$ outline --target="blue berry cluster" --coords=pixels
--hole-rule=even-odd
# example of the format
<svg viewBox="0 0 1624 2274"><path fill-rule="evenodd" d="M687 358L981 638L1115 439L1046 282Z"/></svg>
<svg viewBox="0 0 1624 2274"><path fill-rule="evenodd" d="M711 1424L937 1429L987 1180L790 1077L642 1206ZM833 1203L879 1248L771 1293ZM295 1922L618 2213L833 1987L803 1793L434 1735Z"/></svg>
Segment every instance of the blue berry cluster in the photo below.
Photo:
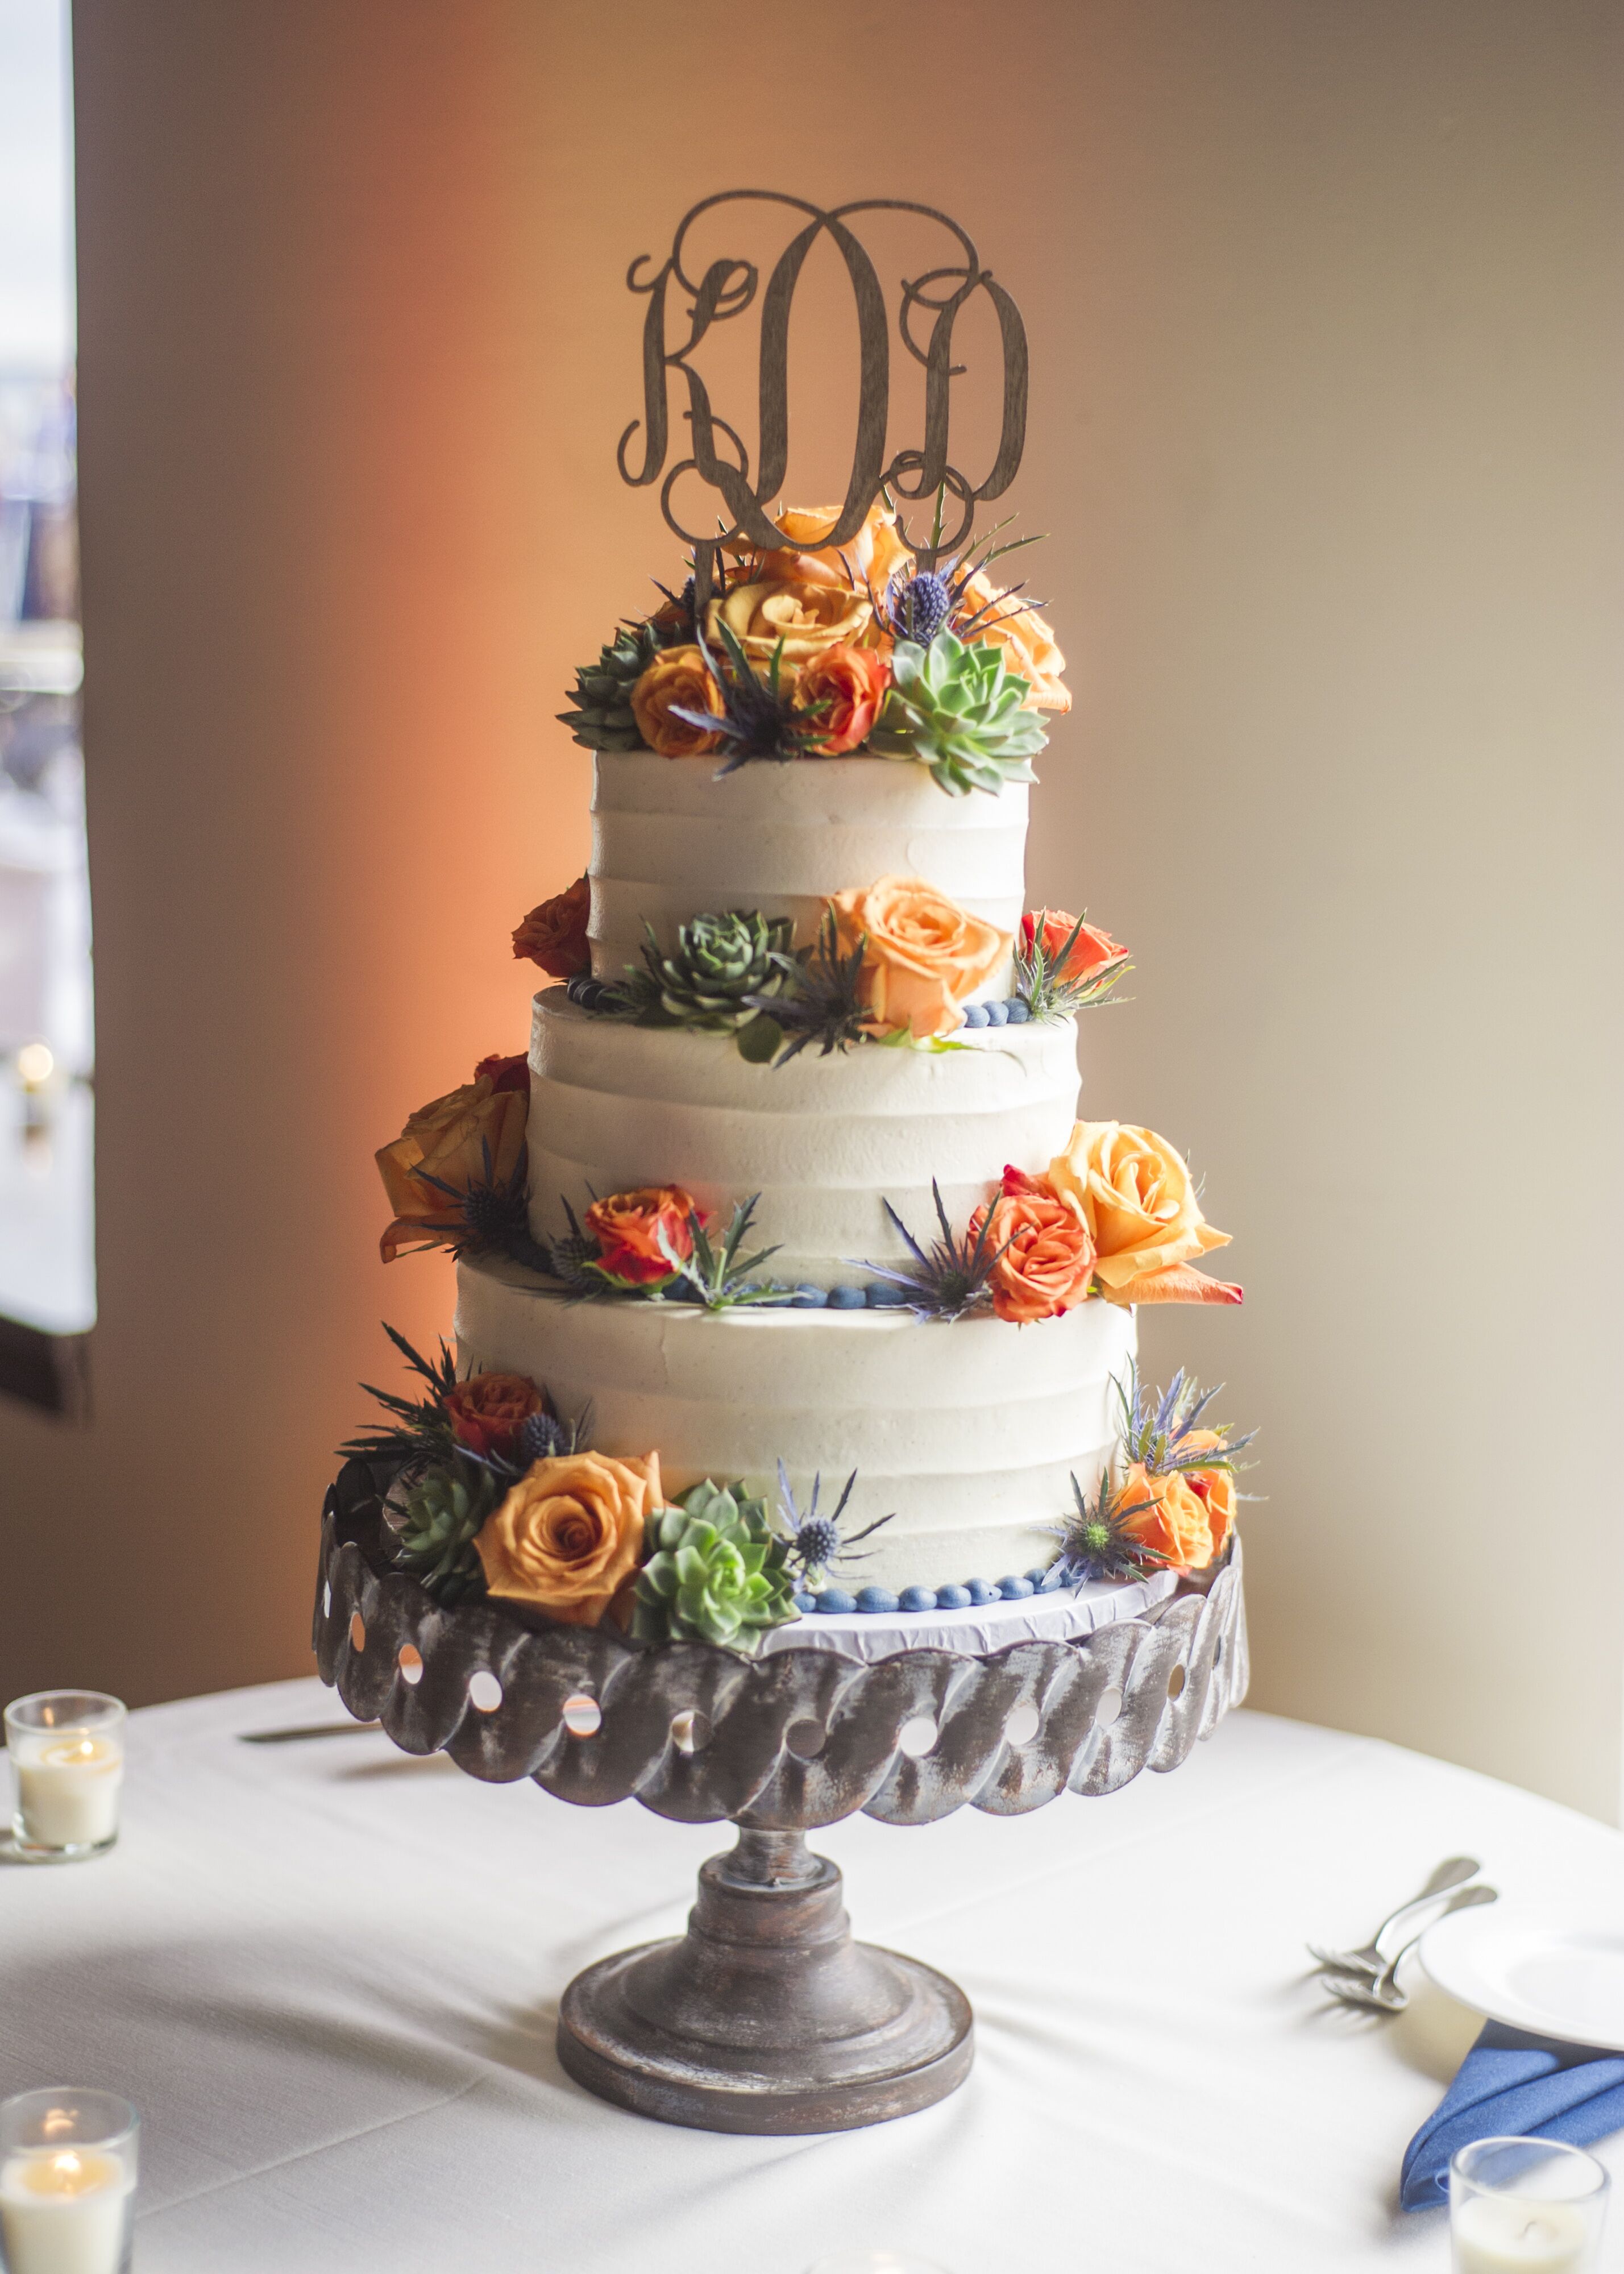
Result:
<svg viewBox="0 0 1624 2274"><path fill-rule="evenodd" d="M990 1583L980 1578L936 1588L909 1586L896 1593L870 1585L853 1593L838 1588L826 1588L816 1593L796 1593L795 1607L804 1614L842 1615L862 1614L881 1615L977 1608L1001 1600L1018 1600L1052 1591L1062 1583L1058 1563Z"/></svg>
<svg viewBox="0 0 1624 2274"><path fill-rule="evenodd" d="M583 972L571 977L567 983L566 991L568 998L571 1003L589 1012L601 1010L609 998L613 983L595 976L590 972Z"/></svg>
<svg viewBox="0 0 1624 2274"><path fill-rule="evenodd" d="M877 1308L906 1307L910 1299L906 1290L877 1281L870 1284L838 1286L827 1289L808 1284L797 1284L786 1307L852 1310L868 1307Z"/></svg>
<svg viewBox="0 0 1624 2274"><path fill-rule="evenodd" d="M968 1029L1028 1023L1032 1015L1028 1004L1019 996L1002 1000L988 1002L971 1002L965 1006L965 1025Z"/></svg>

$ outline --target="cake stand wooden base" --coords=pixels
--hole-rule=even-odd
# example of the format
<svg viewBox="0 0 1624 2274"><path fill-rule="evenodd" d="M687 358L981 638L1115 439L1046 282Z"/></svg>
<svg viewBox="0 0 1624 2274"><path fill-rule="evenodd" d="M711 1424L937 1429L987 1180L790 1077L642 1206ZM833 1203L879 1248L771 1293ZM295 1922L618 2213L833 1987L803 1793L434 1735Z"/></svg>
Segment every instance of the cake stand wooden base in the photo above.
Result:
<svg viewBox="0 0 1624 2274"><path fill-rule="evenodd" d="M860 2127L921 2110L945 2097L966 2079L974 2056L973 2020L968 2000L951 1980L914 1960L853 1940L841 1899L841 1873L830 1861L809 1854L801 1833L741 1830L737 1847L701 1867L698 1898L685 1936L619 1954L586 1969L569 1984L560 2007L557 2049L567 2073L596 2095L650 2118L692 2127L742 2134L796 2135Z"/></svg>

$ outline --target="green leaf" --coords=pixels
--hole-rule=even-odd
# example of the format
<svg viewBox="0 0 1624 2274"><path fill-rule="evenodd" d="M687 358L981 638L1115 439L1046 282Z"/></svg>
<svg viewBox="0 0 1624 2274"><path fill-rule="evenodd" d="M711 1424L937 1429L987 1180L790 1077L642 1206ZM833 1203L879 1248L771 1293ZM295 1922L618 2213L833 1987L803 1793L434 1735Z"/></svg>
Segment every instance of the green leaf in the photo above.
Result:
<svg viewBox="0 0 1624 2274"><path fill-rule="evenodd" d="M748 1062L754 1064L768 1064L784 1043L784 1031L776 1020L763 1012L756 1015L737 1031L736 1043L741 1056Z"/></svg>

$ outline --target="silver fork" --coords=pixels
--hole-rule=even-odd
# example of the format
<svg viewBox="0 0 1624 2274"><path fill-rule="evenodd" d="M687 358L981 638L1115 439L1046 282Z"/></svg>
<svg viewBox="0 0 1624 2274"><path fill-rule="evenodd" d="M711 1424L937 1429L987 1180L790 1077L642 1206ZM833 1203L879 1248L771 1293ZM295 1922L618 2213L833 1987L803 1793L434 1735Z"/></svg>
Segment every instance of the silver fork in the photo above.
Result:
<svg viewBox="0 0 1624 2274"><path fill-rule="evenodd" d="M1414 1910L1434 1903L1446 1893L1474 1879L1482 1868L1480 1862L1467 1856L1447 1858L1437 1866L1419 1894L1400 1905L1384 1919L1367 1945L1358 1949L1342 1952L1328 1951L1311 1943L1307 1946L1320 1969L1367 1976L1374 1980L1387 1966L1387 1954L1381 1943L1385 1934Z"/></svg>
<svg viewBox="0 0 1624 2274"><path fill-rule="evenodd" d="M1403 2011L1410 2002L1408 1992L1398 1989L1396 1977L1401 1962L1436 1922L1432 1919L1408 1937L1375 1977L1325 1970L1325 1985L1333 1998L1348 2006L1388 2014ZM1498 1890L1479 1883L1464 1888L1451 1895L1439 1910L1438 1917L1497 1901Z"/></svg>

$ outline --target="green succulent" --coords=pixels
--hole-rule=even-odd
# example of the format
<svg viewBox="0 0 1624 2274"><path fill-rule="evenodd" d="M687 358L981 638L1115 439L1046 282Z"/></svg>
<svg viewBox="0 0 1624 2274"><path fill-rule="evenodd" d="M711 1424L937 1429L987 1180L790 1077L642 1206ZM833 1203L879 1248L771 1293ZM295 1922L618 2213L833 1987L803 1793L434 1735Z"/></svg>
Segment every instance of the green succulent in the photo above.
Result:
<svg viewBox="0 0 1624 2274"><path fill-rule="evenodd" d="M643 737L631 708L631 689L667 641L655 621L619 626L612 642L605 645L596 663L578 667L572 694L573 708L558 716L572 728L573 741L584 747L621 752L643 747ZM673 627L673 636L686 636L679 627Z"/></svg>
<svg viewBox="0 0 1624 2274"><path fill-rule="evenodd" d="M652 1517L647 1536L649 1556L636 1580L631 1632L643 1641L703 1641L750 1652L763 1631L796 1617L786 1542L773 1535L765 1502L748 1495L741 1483L719 1487L707 1479Z"/></svg>
<svg viewBox="0 0 1624 2274"><path fill-rule="evenodd" d="M1029 759L1046 746L1047 737L1038 713L1020 708L1030 684L1005 669L1002 646L993 641L963 641L946 630L938 632L928 648L906 639L897 642L892 657L893 682L869 747L882 755L914 757L929 766L941 788L959 795L977 787L996 794L1007 782L1033 780Z"/></svg>
<svg viewBox="0 0 1624 2274"><path fill-rule="evenodd" d="M472 1542L505 1494L507 1482L480 1462L455 1455L448 1462L425 1469L403 1491L403 1520L393 1536L393 1559L397 1569L412 1575L441 1606L451 1606L485 1593L484 1570Z"/></svg>
<svg viewBox="0 0 1624 2274"><path fill-rule="evenodd" d="M793 927L788 918L765 918L759 912L734 910L696 915L679 928L675 953L665 955L650 927L642 955L665 1013L688 1028L721 1033L737 1033L761 1015L761 998L777 997L786 983L781 960L790 950Z"/></svg>

